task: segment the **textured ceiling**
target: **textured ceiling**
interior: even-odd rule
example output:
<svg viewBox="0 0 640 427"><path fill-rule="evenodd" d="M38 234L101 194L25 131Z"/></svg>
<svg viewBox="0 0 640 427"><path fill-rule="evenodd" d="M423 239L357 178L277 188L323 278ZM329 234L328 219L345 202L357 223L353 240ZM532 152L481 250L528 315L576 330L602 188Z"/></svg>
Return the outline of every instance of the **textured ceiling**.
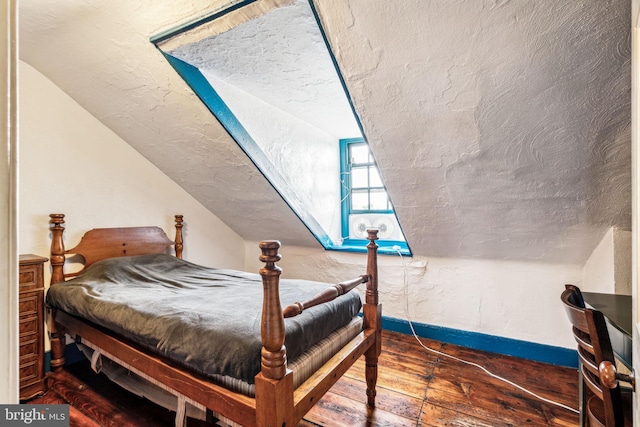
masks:
<svg viewBox="0 0 640 427"><path fill-rule="evenodd" d="M524 0L465 1L461 0L408 1L318 0L316 4L363 128L378 161L409 244L416 255L537 260L553 262L584 262L609 226L630 229L631 199L630 157L630 1L603 0L539 2ZM288 244L320 246L149 41L150 36L217 7L209 0L174 1L162 0L20 0L20 55L183 187L243 237L252 240L277 238Z"/></svg>
<svg viewBox="0 0 640 427"><path fill-rule="evenodd" d="M196 67L211 81L221 81L256 98L256 102L262 101L321 130L336 139L362 137L331 58L310 6L307 0L295 0L260 17L244 22L221 34L211 37L206 37L196 30L192 40L188 35L178 38L181 45L172 47L171 41L159 47L164 51ZM233 99L227 98L216 85L211 83L234 112ZM274 32L274 28L287 30Z"/></svg>

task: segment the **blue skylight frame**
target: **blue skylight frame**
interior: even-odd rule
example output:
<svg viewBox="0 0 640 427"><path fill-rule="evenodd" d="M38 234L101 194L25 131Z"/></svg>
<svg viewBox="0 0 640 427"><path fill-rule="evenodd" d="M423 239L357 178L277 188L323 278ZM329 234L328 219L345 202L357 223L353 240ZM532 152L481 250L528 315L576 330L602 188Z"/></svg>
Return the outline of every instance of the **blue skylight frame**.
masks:
<svg viewBox="0 0 640 427"><path fill-rule="evenodd" d="M331 240L320 224L304 208L295 192L274 166L219 95L202 74L199 69L175 57L160 50L164 56L176 71L180 75L209 110L218 120L276 191L314 236L325 248L332 245Z"/></svg>
<svg viewBox="0 0 640 427"><path fill-rule="evenodd" d="M187 23L151 37L150 40L209 110L218 120L281 197L323 247L327 250L333 250L362 253L366 253L368 241L363 239L345 239L342 244L334 245L327 233L314 217L308 213L294 191L273 165L256 142L249 134L244 127L203 75L199 69L165 52L159 47L160 43L183 32L190 30L199 25L216 19L232 11L251 3L256 0L241 0L229 8ZM356 122L362 133L362 126L327 38L316 9L313 0L308 0L324 42ZM378 252L382 254L401 255L412 255L407 243L402 241L384 241L380 240Z"/></svg>

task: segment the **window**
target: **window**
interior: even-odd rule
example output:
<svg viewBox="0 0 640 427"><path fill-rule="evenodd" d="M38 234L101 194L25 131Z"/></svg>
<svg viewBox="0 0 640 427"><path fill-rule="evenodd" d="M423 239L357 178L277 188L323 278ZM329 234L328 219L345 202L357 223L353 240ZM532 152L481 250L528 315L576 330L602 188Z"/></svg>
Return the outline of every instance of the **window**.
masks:
<svg viewBox="0 0 640 427"><path fill-rule="evenodd" d="M227 131L322 246L329 250L366 251L366 228L378 227L380 252L397 254L396 241L403 249L407 247L375 162L369 151L333 55L325 38L312 0L294 0L283 5L280 0L231 0L227 6L152 37L151 40ZM346 135L353 139L348 157L354 160L341 172L340 138ZM340 192L342 175L347 178L349 207L344 206L345 195Z"/></svg>
<svg viewBox="0 0 640 427"><path fill-rule="evenodd" d="M392 208L385 188L367 144L362 140L356 140L351 142L345 142L347 153L347 161L348 170L343 173L344 179L347 184L345 190L349 199L349 209L351 213L392 213Z"/></svg>
<svg viewBox="0 0 640 427"><path fill-rule="evenodd" d="M342 237L342 248L363 246L367 233L367 229L375 228L379 230L379 245L382 251L400 252L404 254L410 254L405 239L395 215L392 204L382 180L376 163L366 141L362 138L340 139L341 175Z"/></svg>

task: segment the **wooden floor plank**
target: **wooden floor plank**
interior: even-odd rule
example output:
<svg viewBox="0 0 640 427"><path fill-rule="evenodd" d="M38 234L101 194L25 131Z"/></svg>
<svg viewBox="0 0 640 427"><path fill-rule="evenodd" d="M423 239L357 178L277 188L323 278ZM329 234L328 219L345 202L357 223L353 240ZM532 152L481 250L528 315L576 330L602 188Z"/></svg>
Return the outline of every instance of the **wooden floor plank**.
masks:
<svg viewBox="0 0 640 427"><path fill-rule="evenodd" d="M100 427L100 425L86 415L75 407L70 405L69 411L69 415L75 427ZM50 391L37 400L39 404L48 404L52 405L63 404L69 404L64 398L53 391Z"/></svg>
<svg viewBox="0 0 640 427"><path fill-rule="evenodd" d="M577 392L578 369L569 369L522 359L515 359L508 356L473 350L445 343L442 348L443 352L465 360L471 360L483 366L491 372L518 383L522 383L537 392L559 393L563 397L575 396ZM549 376L553 376L554 382L548 382ZM569 404L568 400L562 403Z"/></svg>
<svg viewBox="0 0 640 427"><path fill-rule="evenodd" d="M374 410L368 410L364 404L350 399L346 399L331 392L329 392L313 407L305 417L305 421L322 426L359 426L382 427L403 427L416 425L416 420L405 418L398 414L390 412L378 407Z"/></svg>
<svg viewBox="0 0 640 427"><path fill-rule="evenodd" d="M445 408L425 402L422 408L418 424L421 427L449 427L453 426L462 427L500 427L507 426L514 427L509 424L500 420L493 420L490 422L483 420L472 415Z"/></svg>
<svg viewBox="0 0 640 427"><path fill-rule="evenodd" d="M413 365L406 366L406 370L402 369L403 365L398 363L392 364L384 363L379 365L378 382L378 386L391 390L416 398L423 399L428 384L432 376L433 367L429 368L431 372L425 372L421 374L416 373ZM345 375L352 378L364 380L365 374L364 362L358 361Z"/></svg>
<svg viewBox="0 0 640 427"><path fill-rule="evenodd" d="M523 426L578 426L578 417L575 413L541 401L473 367L425 350L412 336L384 331L383 336L383 353L380 358L376 410L366 409L366 400L363 362L359 360L318 403L307 415L298 427L383 426L474 426L478 427ZM71 427L106 427L110 426L161 427L174 425L174 413L119 388L100 375L94 374L84 361L66 368L62 373L49 375L50 391L44 396L35 399L30 403L70 403ZM548 398L576 408L578 399L578 379L576 370L479 351L428 340L424 340L429 347L481 364L494 373L504 377ZM202 421L189 419L187 427L201 427L207 424Z"/></svg>
<svg viewBox="0 0 640 427"><path fill-rule="evenodd" d="M423 398L416 398L409 395L392 390L378 384L376 389L377 393L376 398L376 408L396 414L401 417L415 420L419 419ZM366 384L364 379L355 379L351 377L343 376L334 386L331 390L331 392L344 398L353 400L361 405L366 404Z"/></svg>
<svg viewBox="0 0 640 427"><path fill-rule="evenodd" d="M543 425L574 425L577 420L577 415L553 405L542 401L511 385L488 375L475 367L456 362L442 360L434 372L434 379L430 384L426 395L426 399L428 403L487 421L491 425L497 418L506 425L530 425L531 420L541 420ZM544 393L546 398L553 400L563 400L560 395ZM528 384L520 382L530 388L535 388L535 384ZM499 373L501 369L493 369Z"/></svg>
<svg viewBox="0 0 640 427"><path fill-rule="evenodd" d="M442 351L463 360L469 360L483 367L495 375L522 386L533 393L544 398L550 399L574 409L578 409L578 383L579 379L577 369L566 368L517 358L464 348L459 346L444 344ZM455 370L455 364L462 369L467 369L470 374L489 376L484 371L468 365L464 366L459 362L443 357L443 361L439 364L439 368L451 371ZM498 382L498 387L516 392L516 388L506 382ZM452 363L451 367L443 367L443 363Z"/></svg>

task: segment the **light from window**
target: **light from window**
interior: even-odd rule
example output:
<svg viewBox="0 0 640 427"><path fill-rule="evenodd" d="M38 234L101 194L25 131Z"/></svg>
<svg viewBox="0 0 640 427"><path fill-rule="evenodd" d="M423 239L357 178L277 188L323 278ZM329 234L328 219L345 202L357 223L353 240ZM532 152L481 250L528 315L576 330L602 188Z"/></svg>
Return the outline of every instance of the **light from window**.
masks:
<svg viewBox="0 0 640 427"><path fill-rule="evenodd" d="M342 246L360 246L367 235L367 229L374 228L379 229L380 244L400 247L404 254L410 254L407 244L398 222L391 202L375 161L367 143L363 138L340 139L341 162L342 208Z"/></svg>
<svg viewBox="0 0 640 427"><path fill-rule="evenodd" d="M347 176L349 180L350 197L351 201L350 213L375 213L392 212L392 208L385 188L372 155L366 142L349 142L347 146L349 160Z"/></svg>

